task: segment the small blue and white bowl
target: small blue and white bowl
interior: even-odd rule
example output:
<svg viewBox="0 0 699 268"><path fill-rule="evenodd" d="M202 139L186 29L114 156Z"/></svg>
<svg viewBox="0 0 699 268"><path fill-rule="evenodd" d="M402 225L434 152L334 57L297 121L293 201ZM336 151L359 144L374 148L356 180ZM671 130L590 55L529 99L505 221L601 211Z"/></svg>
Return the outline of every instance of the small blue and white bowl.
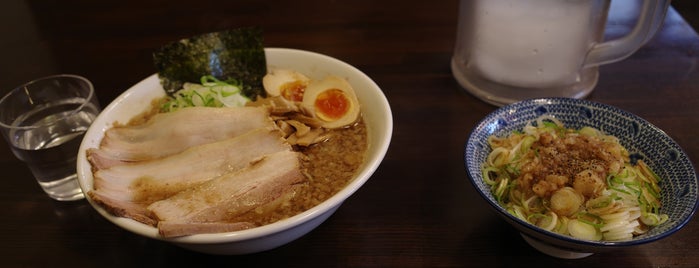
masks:
<svg viewBox="0 0 699 268"><path fill-rule="evenodd" d="M549 255L561 258L582 258L597 252L649 243L665 238L681 229L693 216L698 206L698 183L695 170L691 162L678 144L663 131L640 117L612 106L585 100L564 98L543 98L522 101L501 107L483 119L473 130L466 144L464 158L467 171L473 186L494 210L521 233L526 242L538 250ZM669 220L664 224L654 227L648 232L627 241L586 241L548 231L513 216L500 206L491 193L489 186L482 180L481 167L490 151L487 140L490 135L506 136L513 131L520 130L529 122L542 115L550 115L561 121L568 128L578 129L584 126L594 127L608 134L616 136L632 156L644 160L662 179L660 183L662 208L660 212L669 215Z"/></svg>

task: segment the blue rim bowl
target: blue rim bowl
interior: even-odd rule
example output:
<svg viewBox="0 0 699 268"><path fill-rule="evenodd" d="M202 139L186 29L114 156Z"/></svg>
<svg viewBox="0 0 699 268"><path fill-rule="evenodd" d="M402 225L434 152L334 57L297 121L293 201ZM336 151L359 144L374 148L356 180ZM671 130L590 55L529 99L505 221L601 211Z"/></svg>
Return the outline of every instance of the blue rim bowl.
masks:
<svg viewBox="0 0 699 268"><path fill-rule="evenodd" d="M668 237L682 228L693 216L699 204L697 197L698 182L695 170L690 160L677 143L662 130L636 115L608 105L586 100L566 98L540 98L522 101L501 107L482 119L472 131L465 146L464 159L470 181L479 193L496 212L525 236L528 243L540 250L538 246L531 243L530 237L538 242L567 252L592 253L649 243ZM512 215L499 205L481 176L481 166L490 151L487 139L490 135L505 136L513 131L522 129L527 123L543 115L550 115L561 121L568 128L594 127L608 134L616 136L633 157L642 159L663 179L660 183L662 208L660 212L669 215L669 220L664 224L654 227L648 232L627 241L586 241L544 230Z"/></svg>

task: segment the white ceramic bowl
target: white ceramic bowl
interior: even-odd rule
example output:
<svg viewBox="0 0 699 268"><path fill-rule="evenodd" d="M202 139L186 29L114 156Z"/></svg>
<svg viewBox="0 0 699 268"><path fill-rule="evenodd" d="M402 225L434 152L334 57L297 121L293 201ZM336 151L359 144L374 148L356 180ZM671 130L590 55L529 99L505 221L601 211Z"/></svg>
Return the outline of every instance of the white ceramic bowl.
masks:
<svg viewBox="0 0 699 268"><path fill-rule="evenodd" d="M465 163L471 182L480 194L500 216L520 231L526 242L535 248L549 255L561 258L579 258L588 256L592 253L649 243L667 237L682 228L693 216L699 203L697 199L698 182L694 168L687 156L675 141L664 132L642 118L612 106L585 100L562 98L542 98L523 101L504 106L491 113L474 128L466 144L464 157ZM584 126L594 127L618 138L620 142L629 152L632 158L643 159L655 173L663 179L659 182L662 206L660 212L669 215L669 221L653 228L648 232L627 241L587 241L547 231L520 219L507 212L494 198L488 185L482 180L481 167L490 151L487 139L489 135L505 136L516 130L522 130L525 124L542 115L550 115L564 123L566 127L578 129Z"/></svg>
<svg viewBox="0 0 699 268"><path fill-rule="evenodd" d="M366 160L360 167L355 176L344 189L320 204L295 216L268 225L241 231L211 234L200 234L175 238L164 238L158 235L158 229L127 218L115 217L96 204L88 197L88 201L101 215L118 226L136 234L173 243L179 246L200 252L214 254L243 254L259 252L275 248L290 242L308 233L332 215L342 203L365 183L377 168L386 154L392 135L393 120L389 104L382 91L375 82L362 72L350 65L339 60L313 52L280 48L265 48L268 67L288 68L301 72L314 79L321 79L331 74L346 78L355 90L361 106L363 117L367 125L369 145L366 156ZM98 147L105 131L111 127L114 122L124 123L149 107L151 100L166 95L156 75L152 75L124 92L103 110L86 133L81 145L78 157L77 168L78 179L84 193L93 189L93 177L85 153L85 149Z"/></svg>

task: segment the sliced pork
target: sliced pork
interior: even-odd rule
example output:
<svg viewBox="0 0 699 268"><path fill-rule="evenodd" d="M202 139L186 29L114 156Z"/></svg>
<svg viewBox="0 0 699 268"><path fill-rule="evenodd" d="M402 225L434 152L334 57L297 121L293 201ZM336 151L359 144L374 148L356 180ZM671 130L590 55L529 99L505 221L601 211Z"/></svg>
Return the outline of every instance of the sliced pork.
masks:
<svg viewBox="0 0 699 268"><path fill-rule="evenodd" d="M102 192L93 190L88 192L88 196L95 202L111 214L115 216L129 218L152 226L156 226L158 222L152 212L147 209L147 205L134 202L130 200L124 200L120 198L102 194Z"/></svg>
<svg viewBox="0 0 699 268"><path fill-rule="evenodd" d="M291 150L291 146L282 138L278 130L260 128L238 136L220 141L192 147L180 153L166 157L149 161L142 161L98 170L93 173L95 191L102 197L108 197L112 200L117 200L142 204L147 204L170 197L176 193L226 173L238 170L246 166L252 161L274 152Z"/></svg>
<svg viewBox="0 0 699 268"><path fill-rule="evenodd" d="M159 221L161 235L172 234L166 227L174 226L181 228L181 224L192 223L236 222L235 217L288 195L289 191L293 190L294 185L303 181L304 177L301 171L299 153L291 151L282 151L265 156L239 171L228 173L181 192L167 199L153 203L148 208L156 217Z"/></svg>
<svg viewBox="0 0 699 268"><path fill-rule="evenodd" d="M143 124L135 126L114 127L106 131L99 149L91 154L100 156L103 168L126 162L149 160L159 158L180 152L192 146L204 144L240 135L251 130L274 124L266 107L213 108L209 107L191 107L168 113L161 113L156 115Z"/></svg>
<svg viewBox="0 0 699 268"><path fill-rule="evenodd" d="M173 237L205 233L216 233L237 231L256 227L253 223L245 222L235 222L231 223L225 222L197 223L188 223L166 222L161 222L158 226L160 234L165 237Z"/></svg>
<svg viewBox="0 0 699 268"><path fill-rule="evenodd" d="M106 131L99 148L89 149L86 153L93 170L93 189L87 193L91 199L115 216L126 217L158 228L162 236L171 237L203 233L226 232L252 228L260 223L254 222L254 215L272 212L293 197L305 178L301 170L301 153L294 152L284 135L271 117L268 107L218 108L193 107L154 116L142 125L115 127Z"/></svg>

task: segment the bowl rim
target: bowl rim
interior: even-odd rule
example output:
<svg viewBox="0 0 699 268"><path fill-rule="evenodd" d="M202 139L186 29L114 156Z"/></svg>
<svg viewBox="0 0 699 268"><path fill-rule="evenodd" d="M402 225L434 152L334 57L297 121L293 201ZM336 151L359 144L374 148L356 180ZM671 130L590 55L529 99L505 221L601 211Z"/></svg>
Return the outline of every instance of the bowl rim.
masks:
<svg viewBox="0 0 699 268"><path fill-rule="evenodd" d="M477 185L475 180L481 177L480 172L472 171L468 160L469 153L475 152L476 137L478 129L482 129L490 122L494 119L496 115L508 112L515 112L517 106L540 103L543 104L556 104L567 103L575 107L594 106L598 106L612 111L617 114L630 118L648 127L659 134L664 136L679 150L679 154L687 160L688 167L691 168L695 185L699 184L697 178L696 170L684 151L674 139L661 129L641 117L617 107L599 102L589 100L563 97L546 97L528 99L505 105L493 111L480 120L472 129L464 147L464 151L463 158L470 184L475 188L476 192L496 211L498 215L524 228L529 232L560 240L568 245L575 244L587 247L610 247L612 248L634 246L649 243L667 237L683 228L693 217L699 207L699 198L695 199L690 213L673 228L659 234L653 236L623 241L597 241L578 239L565 235L542 229L509 213L498 204L490 199L491 192L481 191Z"/></svg>
<svg viewBox="0 0 699 268"><path fill-rule="evenodd" d="M212 244L234 242L269 236L303 224L339 206L365 183L372 175L384 159L390 145L393 131L393 119L390 105L381 88L366 74L352 65L330 56L315 52L290 48L265 47L265 55L273 54L279 57L286 55L296 55L306 57L313 57L320 61L327 62L336 65L357 77L361 77L363 82L368 84L373 97L379 97L371 102L379 102L383 112L375 117L384 122L382 126L383 133L378 140L369 140L369 150L374 146L377 153L374 158L368 159L359 167L363 167L346 186L332 196L315 206L293 216L265 225L249 229L231 232L198 234L186 236L169 238L158 235L156 228L128 218L114 216L97 204L86 194L86 198L93 208L97 210L104 218L123 229L149 238L181 244ZM84 153L87 148L87 134L93 132L102 133L107 129L96 129L102 126L95 126L95 130L88 129L85 138L81 144L77 164L79 183L84 192L94 189L85 184L88 179L92 183L92 174L82 174L86 164L89 171L89 163L86 163ZM102 112L110 112L118 107L122 101L130 97L132 93L144 86L153 86L152 83L156 83L162 89L159 83L153 81L158 80L157 73L149 76L125 90L106 107ZM100 113L95 121L107 115ZM146 88L146 90L158 90L151 88ZM100 141L103 136L99 136Z"/></svg>

